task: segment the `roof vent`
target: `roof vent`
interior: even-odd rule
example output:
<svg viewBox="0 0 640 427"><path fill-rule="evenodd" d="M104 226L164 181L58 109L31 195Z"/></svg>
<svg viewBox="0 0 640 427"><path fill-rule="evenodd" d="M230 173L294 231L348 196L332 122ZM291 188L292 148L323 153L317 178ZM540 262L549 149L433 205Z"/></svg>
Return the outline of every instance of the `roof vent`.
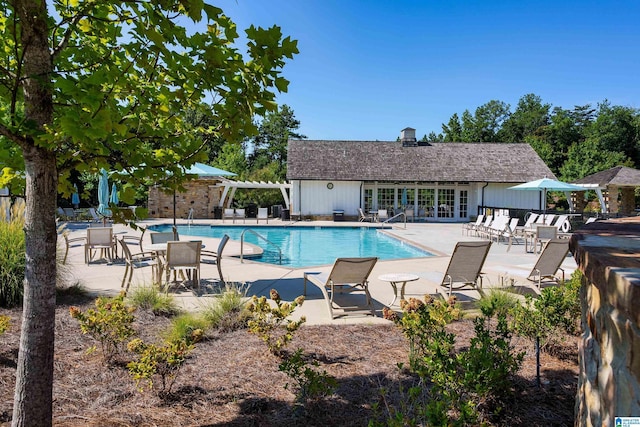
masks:
<svg viewBox="0 0 640 427"><path fill-rule="evenodd" d="M401 135L400 138L403 147L411 147L418 146L416 137L415 136L415 129L408 127L401 131Z"/></svg>

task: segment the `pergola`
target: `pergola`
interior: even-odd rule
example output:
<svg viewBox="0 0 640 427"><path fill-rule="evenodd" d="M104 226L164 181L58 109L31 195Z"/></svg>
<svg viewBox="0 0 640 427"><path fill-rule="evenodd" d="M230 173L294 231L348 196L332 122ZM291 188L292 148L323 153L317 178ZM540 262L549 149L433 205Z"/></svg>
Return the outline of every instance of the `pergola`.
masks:
<svg viewBox="0 0 640 427"><path fill-rule="evenodd" d="M601 206L601 213L618 213L619 211L624 214L629 215L633 213L635 209L635 188L640 186L640 171L636 169L623 166L616 166L616 167L590 175L573 182L573 184L583 187L585 191L590 190L594 191L597 195ZM620 210L618 206L618 189L622 195ZM608 206L603 194L603 190L607 191Z"/></svg>
<svg viewBox="0 0 640 427"><path fill-rule="evenodd" d="M215 184L214 187L223 187L223 192L218 205L220 207L231 207L235 193L238 188L251 189L278 189L281 191L284 201L286 209L290 209L290 197L289 193L292 187L291 183L270 182L256 181L241 181L223 180L220 182Z"/></svg>

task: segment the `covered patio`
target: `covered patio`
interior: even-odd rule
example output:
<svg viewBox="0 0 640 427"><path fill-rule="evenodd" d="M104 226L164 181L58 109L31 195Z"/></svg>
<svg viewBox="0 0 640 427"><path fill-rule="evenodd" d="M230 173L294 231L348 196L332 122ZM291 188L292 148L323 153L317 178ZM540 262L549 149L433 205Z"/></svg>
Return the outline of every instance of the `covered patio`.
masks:
<svg viewBox="0 0 640 427"><path fill-rule="evenodd" d="M636 169L623 166L616 166L616 167L590 175L575 181L573 183L582 187L587 191L591 190L595 192L598 198L600 205L600 214L604 216L631 216L636 215L635 188L640 186L640 171ZM585 195L584 192L579 192L574 202L575 206L578 211L583 211L586 205Z"/></svg>

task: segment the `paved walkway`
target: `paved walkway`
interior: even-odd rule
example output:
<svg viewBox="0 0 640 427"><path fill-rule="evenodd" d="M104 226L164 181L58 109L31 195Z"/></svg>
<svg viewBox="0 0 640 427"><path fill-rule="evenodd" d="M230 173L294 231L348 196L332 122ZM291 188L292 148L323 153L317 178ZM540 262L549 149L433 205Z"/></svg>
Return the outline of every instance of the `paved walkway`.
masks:
<svg viewBox="0 0 640 427"><path fill-rule="evenodd" d="M405 230L401 225L385 231L399 238L411 241L439 256L378 262L370 275L370 290L378 316L348 316L332 320L320 290L313 285L308 285L305 303L295 314L306 316L308 324L378 323L387 321L381 318L382 308L394 298L391 284L378 279L380 275L392 273L411 273L419 276L419 280L407 283L404 296L421 298L425 293L438 294L437 285L448 265L449 259L457 241L471 241L480 239L462 234L462 224L445 224L435 223L419 224L407 223ZM242 262L236 257L240 252L240 242L230 241L225 249L222 270L226 281L241 284L247 288L247 295L264 295L268 297L270 289L277 289L283 300L291 301L303 293L303 275L305 271L330 271L331 265L299 269L288 268L246 260ZM509 252L506 244L494 242L485 263L484 288L500 286L502 276L514 280L515 285L524 285L529 282L525 279L535 263L537 255L525 252L524 244L513 245ZM68 261L73 278L92 293L112 295L119 293L125 265L117 261L110 265L105 262L93 262L89 265L84 264L84 250L79 244L70 247ZM219 292L218 273L215 265L203 263L201 268L202 282L201 291L195 294L186 290L174 294L180 305L187 309L197 309ZM135 270L131 287L151 285L151 268ZM67 227L71 237L85 236L87 223L69 223ZM127 235L140 235L140 233L124 225L116 224L113 229L117 236ZM577 265L570 255L563 264L568 279ZM197 237L209 248L216 250L219 239ZM312 222L313 225L339 225L346 226L363 225L359 223ZM161 223L168 224L170 220L145 220L138 225L145 226ZM195 224L222 224L219 220L195 220ZM269 225L281 225L281 220L272 220ZM249 222L238 226L260 227ZM136 246L130 246L135 253L140 249ZM148 233L144 237L145 243L149 240ZM296 223L303 225L312 223Z"/></svg>

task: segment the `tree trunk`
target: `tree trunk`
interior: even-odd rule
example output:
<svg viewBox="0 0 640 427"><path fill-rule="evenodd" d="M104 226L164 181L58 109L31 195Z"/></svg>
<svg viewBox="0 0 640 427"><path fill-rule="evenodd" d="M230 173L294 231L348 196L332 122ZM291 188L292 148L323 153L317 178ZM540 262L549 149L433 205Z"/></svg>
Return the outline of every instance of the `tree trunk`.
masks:
<svg viewBox="0 0 640 427"><path fill-rule="evenodd" d="M44 126L53 123L53 100L51 80L53 66L48 44L47 9L45 0L15 0L15 10L21 25L21 43L23 47L24 71L23 89L25 110L25 123L21 126L25 131L21 145L25 162L26 184L25 238L26 258L23 313L20 345L17 367L12 426L50 426L52 422L52 405L55 305L56 261L56 237L55 212L57 193L57 173L55 152L38 144L37 135L44 132Z"/></svg>

